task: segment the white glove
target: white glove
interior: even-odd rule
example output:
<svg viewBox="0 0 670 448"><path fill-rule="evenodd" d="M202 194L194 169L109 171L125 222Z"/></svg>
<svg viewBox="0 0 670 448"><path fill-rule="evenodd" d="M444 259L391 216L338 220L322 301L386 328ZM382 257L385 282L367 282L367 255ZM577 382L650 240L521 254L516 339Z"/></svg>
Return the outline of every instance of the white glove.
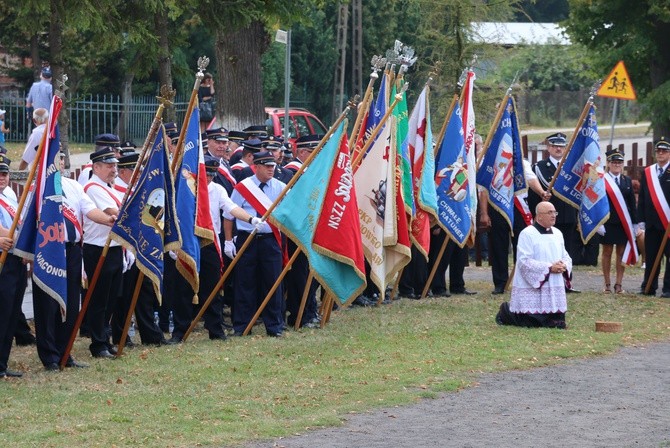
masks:
<svg viewBox="0 0 670 448"><path fill-rule="evenodd" d="M123 273L127 272L135 261L135 257L133 253L129 250L125 250L124 252L123 263Z"/></svg>
<svg viewBox="0 0 670 448"><path fill-rule="evenodd" d="M606 232L604 225L601 225L596 231L600 236L604 236Z"/></svg>
<svg viewBox="0 0 670 448"><path fill-rule="evenodd" d="M228 257L232 259L235 257L236 253L236 249L235 245L232 240L228 240L224 242L224 254Z"/></svg>
<svg viewBox="0 0 670 448"><path fill-rule="evenodd" d="M171 259L175 260L176 261L178 257L177 258L177 253L173 251L169 251L168 253Z"/></svg>
<svg viewBox="0 0 670 448"><path fill-rule="evenodd" d="M641 222L636 225L638 225L638 229L643 232L646 230L646 226L645 222Z"/></svg>
<svg viewBox="0 0 670 448"><path fill-rule="evenodd" d="M253 217L251 220L251 224L252 224L258 232L265 222L260 218L258 217Z"/></svg>

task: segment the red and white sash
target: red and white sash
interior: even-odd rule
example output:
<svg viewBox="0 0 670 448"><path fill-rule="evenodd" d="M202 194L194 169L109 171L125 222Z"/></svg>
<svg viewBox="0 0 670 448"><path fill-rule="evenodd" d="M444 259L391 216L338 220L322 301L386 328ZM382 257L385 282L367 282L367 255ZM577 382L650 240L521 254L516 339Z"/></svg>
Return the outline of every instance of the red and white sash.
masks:
<svg viewBox="0 0 670 448"><path fill-rule="evenodd" d="M660 185L659 179L656 173L656 165L652 165L645 168L645 174L651 198L657 213L661 221L663 228L667 228L670 221L670 207Z"/></svg>
<svg viewBox="0 0 670 448"><path fill-rule="evenodd" d="M532 215L528 206L525 199L518 195L514 195L514 205L517 210L522 216L527 227L533 224Z"/></svg>
<svg viewBox="0 0 670 448"><path fill-rule="evenodd" d="M117 205L117 209L121 209L121 202L111 190L107 187L102 185L95 182L90 182L84 186L84 191L87 192L89 188L93 186L97 186L103 189L114 201Z"/></svg>
<svg viewBox="0 0 670 448"><path fill-rule="evenodd" d="M237 182L234 177L229 171L226 167L219 166L218 171L219 175L220 174L226 179L234 186L238 183Z"/></svg>
<svg viewBox="0 0 670 448"><path fill-rule="evenodd" d="M248 178L238 184L234 187L241 195L254 209L259 214L263 217L272 204L272 202L264 192L249 178ZM288 264L288 258L287 253L283 249L281 234L277 227L267 222L271 229L279 246L282 251L284 265Z"/></svg>
<svg viewBox="0 0 670 448"><path fill-rule="evenodd" d="M608 172L604 177L606 190L608 196L612 203L621 223L627 238L627 243L621 261L628 265L633 265L637 262L639 255L637 248L632 221L624 199L620 189L615 182L612 175Z"/></svg>
<svg viewBox="0 0 670 448"><path fill-rule="evenodd" d="M80 237L80 242L83 241L83 230L78 218L77 218L75 213L73 209L64 201L62 203L62 207L64 218L69 220L75 228L79 233ZM76 234L75 237L76 240Z"/></svg>
<svg viewBox="0 0 670 448"><path fill-rule="evenodd" d="M231 170L236 171L241 170L245 168L249 165L244 162L238 162L231 167Z"/></svg>
<svg viewBox="0 0 670 448"><path fill-rule="evenodd" d="M13 220L16 214L16 209L14 206L4 199L2 194L0 194L0 207L7 211L7 212Z"/></svg>
<svg viewBox="0 0 670 448"><path fill-rule="evenodd" d="M302 166L302 162L294 160L285 165L284 168L293 171L294 173L298 171L301 167Z"/></svg>

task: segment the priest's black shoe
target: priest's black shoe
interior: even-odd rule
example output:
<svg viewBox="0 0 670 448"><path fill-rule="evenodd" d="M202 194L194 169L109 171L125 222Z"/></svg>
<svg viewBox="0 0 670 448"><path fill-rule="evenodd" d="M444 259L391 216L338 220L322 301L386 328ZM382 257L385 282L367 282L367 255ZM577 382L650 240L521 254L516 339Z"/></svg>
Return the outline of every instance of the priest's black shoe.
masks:
<svg viewBox="0 0 670 448"><path fill-rule="evenodd" d="M497 287L493 290L492 294L497 295L504 294L505 292L504 287Z"/></svg>
<svg viewBox="0 0 670 448"><path fill-rule="evenodd" d="M581 291L573 288L566 288L566 293L578 294L582 292Z"/></svg>

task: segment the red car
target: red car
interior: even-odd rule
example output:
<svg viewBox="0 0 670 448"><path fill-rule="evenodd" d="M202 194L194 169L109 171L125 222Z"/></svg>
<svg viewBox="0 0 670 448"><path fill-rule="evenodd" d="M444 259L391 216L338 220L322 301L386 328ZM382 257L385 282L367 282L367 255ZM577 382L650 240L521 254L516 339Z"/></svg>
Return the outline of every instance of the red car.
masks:
<svg viewBox="0 0 670 448"><path fill-rule="evenodd" d="M289 108L289 141L293 147L296 139L300 136L314 134L325 134L328 130L318 118L306 109L298 108ZM267 114L266 125L269 135L283 136L285 109L276 107L266 107L265 110Z"/></svg>

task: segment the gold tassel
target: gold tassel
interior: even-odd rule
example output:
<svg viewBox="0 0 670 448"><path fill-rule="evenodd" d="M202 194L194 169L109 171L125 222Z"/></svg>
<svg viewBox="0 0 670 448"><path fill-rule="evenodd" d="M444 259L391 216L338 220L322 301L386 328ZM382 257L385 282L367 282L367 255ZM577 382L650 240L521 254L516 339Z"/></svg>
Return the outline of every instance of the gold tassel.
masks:
<svg viewBox="0 0 670 448"><path fill-rule="evenodd" d="M194 294L192 301L192 304L197 305L199 303L199 299L197 294Z"/></svg>

